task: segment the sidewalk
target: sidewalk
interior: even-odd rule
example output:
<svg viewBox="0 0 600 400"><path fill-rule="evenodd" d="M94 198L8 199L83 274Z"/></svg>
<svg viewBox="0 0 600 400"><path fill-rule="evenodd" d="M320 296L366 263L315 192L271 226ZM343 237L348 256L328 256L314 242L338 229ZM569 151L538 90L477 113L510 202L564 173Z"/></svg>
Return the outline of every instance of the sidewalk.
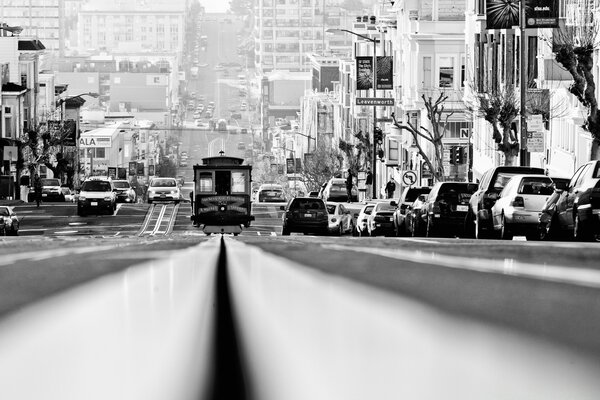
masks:
<svg viewBox="0 0 600 400"><path fill-rule="evenodd" d="M10 200L0 199L0 206L12 206L24 204L28 204L27 203L21 200Z"/></svg>

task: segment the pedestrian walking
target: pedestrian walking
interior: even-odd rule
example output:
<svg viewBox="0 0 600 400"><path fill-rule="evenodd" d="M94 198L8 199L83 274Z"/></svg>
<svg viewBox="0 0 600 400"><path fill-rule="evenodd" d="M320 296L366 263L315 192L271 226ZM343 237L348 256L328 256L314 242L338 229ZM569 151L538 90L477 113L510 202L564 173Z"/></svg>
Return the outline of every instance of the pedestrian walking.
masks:
<svg viewBox="0 0 600 400"><path fill-rule="evenodd" d="M34 177L33 183L35 199L38 208L39 208L42 198L42 183L40 178L38 174L36 173Z"/></svg>
<svg viewBox="0 0 600 400"><path fill-rule="evenodd" d="M387 195L387 199L389 199L393 198L393 197L396 187L395 181L393 177L387 182L387 183L385 187L386 195Z"/></svg>
<svg viewBox="0 0 600 400"><path fill-rule="evenodd" d="M348 169L347 173L346 184L347 198L347 202L351 202L353 200L352 199L353 177L351 169Z"/></svg>
<svg viewBox="0 0 600 400"><path fill-rule="evenodd" d="M372 190L373 182L373 176L369 166L367 170L365 182L366 188L366 196L367 200L371 200L373 194Z"/></svg>

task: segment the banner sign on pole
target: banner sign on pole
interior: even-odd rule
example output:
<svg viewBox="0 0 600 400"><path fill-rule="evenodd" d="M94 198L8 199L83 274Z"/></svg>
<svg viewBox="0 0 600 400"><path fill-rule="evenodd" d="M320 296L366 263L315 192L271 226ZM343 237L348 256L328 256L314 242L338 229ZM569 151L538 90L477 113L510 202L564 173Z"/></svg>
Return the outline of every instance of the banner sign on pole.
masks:
<svg viewBox="0 0 600 400"><path fill-rule="evenodd" d="M130 176L134 176L137 175L137 162L129 162L129 174Z"/></svg>
<svg viewBox="0 0 600 400"><path fill-rule="evenodd" d="M377 89L380 90L393 89L393 56L377 56Z"/></svg>
<svg viewBox="0 0 600 400"><path fill-rule="evenodd" d="M144 176L144 163L137 163L137 175L142 176Z"/></svg>
<svg viewBox="0 0 600 400"><path fill-rule="evenodd" d="M356 90L367 90L372 89L373 85L373 61L372 57L358 56L356 59Z"/></svg>
<svg viewBox="0 0 600 400"><path fill-rule="evenodd" d="M527 0L526 5L526 28L554 28L558 27L559 19L559 0Z"/></svg>
<svg viewBox="0 0 600 400"><path fill-rule="evenodd" d="M122 179L123 180L127 178L127 169L122 167L118 167L117 170L117 175L118 179Z"/></svg>
<svg viewBox="0 0 600 400"><path fill-rule="evenodd" d="M508 29L519 25L519 2L515 1L497 0L486 0L486 29Z"/></svg>
<svg viewBox="0 0 600 400"><path fill-rule="evenodd" d="M148 175L150 176L154 176L155 174L155 166L153 165L149 165L148 170Z"/></svg>

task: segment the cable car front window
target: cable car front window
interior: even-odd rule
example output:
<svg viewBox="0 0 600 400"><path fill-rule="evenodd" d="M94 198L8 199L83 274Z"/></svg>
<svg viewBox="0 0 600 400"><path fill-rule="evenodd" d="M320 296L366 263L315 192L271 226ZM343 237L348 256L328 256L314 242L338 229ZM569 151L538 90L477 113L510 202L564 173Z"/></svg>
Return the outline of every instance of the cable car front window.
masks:
<svg viewBox="0 0 600 400"><path fill-rule="evenodd" d="M246 191L246 174L243 172L232 172L232 187L231 189L232 193L245 193Z"/></svg>
<svg viewBox="0 0 600 400"><path fill-rule="evenodd" d="M214 191L213 186L213 180L212 173L210 172L204 172L200 173L200 180L199 178L200 185L200 189L199 187L200 192L212 192Z"/></svg>

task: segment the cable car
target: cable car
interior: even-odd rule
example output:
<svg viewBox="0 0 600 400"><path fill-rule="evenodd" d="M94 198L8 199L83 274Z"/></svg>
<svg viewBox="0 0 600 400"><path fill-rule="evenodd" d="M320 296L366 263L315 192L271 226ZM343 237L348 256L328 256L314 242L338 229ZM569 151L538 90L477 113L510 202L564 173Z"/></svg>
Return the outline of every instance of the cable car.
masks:
<svg viewBox="0 0 600 400"><path fill-rule="evenodd" d="M242 232L242 227L249 227L254 218L251 214L251 177L252 165L242 165L244 160L240 158L227 156L221 151L220 156L203 158L202 165L194 165L194 191L190 194L192 202L192 213L191 220L207 234L216 233L232 233L236 235Z"/></svg>

